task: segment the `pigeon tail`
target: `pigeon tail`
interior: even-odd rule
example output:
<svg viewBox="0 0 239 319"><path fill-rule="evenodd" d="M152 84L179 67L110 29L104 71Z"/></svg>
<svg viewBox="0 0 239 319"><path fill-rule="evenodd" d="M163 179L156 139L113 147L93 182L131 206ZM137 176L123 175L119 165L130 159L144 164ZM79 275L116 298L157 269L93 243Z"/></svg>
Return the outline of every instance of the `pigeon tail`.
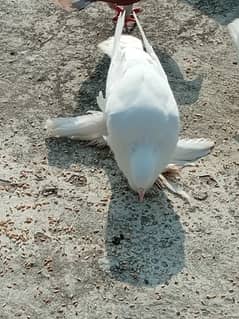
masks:
<svg viewBox="0 0 239 319"><path fill-rule="evenodd" d="M143 50L143 48L142 41L133 36L129 35L122 35L123 27L124 27L125 15L125 11L119 15L118 21L116 26L115 35L100 43L98 46L101 50L111 58L113 59L114 57L115 61L117 61L121 53L124 48L138 48L142 50Z"/></svg>
<svg viewBox="0 0 239 319"><path fill-rule="evenodd" d="M141 36L143 40L143 43L145 50L150 56L154 62L158 69L158 70L162 76L166 81L168 81L166 73L165 73L163 68L157 56L149 42L141 25L139 21L135 12L133 12L133 16L136 22L138 28L140 32Z"/></svg>

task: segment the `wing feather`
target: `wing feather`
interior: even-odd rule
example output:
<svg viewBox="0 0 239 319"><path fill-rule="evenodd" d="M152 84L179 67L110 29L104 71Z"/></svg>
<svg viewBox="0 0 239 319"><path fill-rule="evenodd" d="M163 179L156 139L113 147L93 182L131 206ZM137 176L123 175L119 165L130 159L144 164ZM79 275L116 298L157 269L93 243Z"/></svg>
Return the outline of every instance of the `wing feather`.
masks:
<svg viewBox="0 0 239 319"><path fill-rule="evenodd" d="M76 137L82 140L91 140L107 135L106 122L105 118L104 113L100 112L93 112L93 113L86 115L74 117L62 118L56 118L48 119L46 123L46 127L49 136L54 137L68 137L72 138Z"/></svg>
<svg viewBox="0 0 239 319"><path fill-rule="evenodd" d="M201 138L198 138L194 139L180 139L177 144L175 152L173 156L172 164L181 165L185 165L189 163L193 162L209 154L211 150L214 146L214 142L208 139Z"/></svg>

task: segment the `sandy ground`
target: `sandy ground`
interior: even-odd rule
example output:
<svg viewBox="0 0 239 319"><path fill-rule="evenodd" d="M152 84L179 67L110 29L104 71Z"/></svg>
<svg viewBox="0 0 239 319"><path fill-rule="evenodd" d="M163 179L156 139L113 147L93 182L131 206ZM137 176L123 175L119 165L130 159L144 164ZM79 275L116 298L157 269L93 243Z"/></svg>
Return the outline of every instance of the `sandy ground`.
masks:
<svg viewBox="0 0 239 319"><path fill-rule="evenodd" d="M167 319L176 318L239 318L239 175L239 131L239 67L226 25L239 15L239 1L150 0L142 2L144 10L141 21L148 37L161 58L182 113L182 137L207 137L215 140L216 145L211 155L198 163L196 169L188 168L183 173L183 185L193 198L193 207L168 193L149 194L143 204L138 203L136 195L129 190L126 181L119 171L109 151L86 146L66 139L47 139L44 127L45 120L52 116L81 114L90 109L97 109L95 98L99 90L104 88L109 60L96 49L97 44L112 34L111 12L102 2L81 13L64 13L45 0L3 0L0 4L0 106L1 110L0 179L1 197L0 220L0 319L23 318L48 319L63 318Z"/></svg>

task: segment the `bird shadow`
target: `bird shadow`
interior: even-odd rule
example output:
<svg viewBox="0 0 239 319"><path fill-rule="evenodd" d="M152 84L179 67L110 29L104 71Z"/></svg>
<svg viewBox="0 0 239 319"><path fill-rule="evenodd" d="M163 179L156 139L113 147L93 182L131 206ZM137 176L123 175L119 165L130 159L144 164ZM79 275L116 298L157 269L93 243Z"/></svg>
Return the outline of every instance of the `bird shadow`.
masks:
<svg viewBox="0 0 239 319"><path fill-rule="evenodd" d="M209 0L211 1L205 0L182 0L197 9L201 11L203 13L212 18L218 23L222 25L226 25L230 23L235 19L239 17L239 4L238 0Z"/></svg>
<svg viewBox="0 0 239 319"><path fill-rule="evenodd" d="M196 79L192 80L188 80L184 78L183 74L180 69L179 65L176 62L167 52L163 51L156 47L155 52L159 59L168 78L169 83L175 97L177 104L181 106L186 106L194 104L198 100L203 80L203 76L199 75Z"/></svg>
<svg viewBox="0 0 239 319"><path fill-rule="evenodd" d="M110 65L110 60L105 54L103 57L98 63L96 67L92 73L90 74L89 78L85 80L82 84L76 97L76 105L74 111L75 115L78 114L83 114L87 111L89 111L89 104L91 109L94 108L98 108L96 100L96 98L101 90L103 94L105 93L105 89L108 70Z"/></svg>
<svg viewBox="0 0 239 319"><path fill-rule="evenodd" d="M184 247L184 243L185 235L179 217L163 192L157 195L148 194L148 196L143 203L139 203L134 195L128 190L127 194L119 195L118 184L111 184L113 193L109 207L106 234L106 251L110 274L116 280L138 286L154 286L167 283L171 278L182 270L185 264Z"/></svg>
<svg viewBox="0 0 239 319"><path fill-rule="evenodd" d="M118 168L109 149L99 149L91 147L83 147L80 142L63 139L47 139L46 142L48 150L48 159L49 165L63 169L69 169L73 164L87 166L92 168L103 169L108 177L112 194L110 200L107 215L107 221L105 231L105 253L103 258L99 258L100 271L104 273L112 279L139 287L146 286L153 287L162 284L167 284L169 280L183 269L185 264L184 246L185 234L179 216L171 204L164 192L149 192L143 203L139 203L136 195L129 188L125 179L118 169ZM78 215L78 222L80 225L82 216Z"/></svg>

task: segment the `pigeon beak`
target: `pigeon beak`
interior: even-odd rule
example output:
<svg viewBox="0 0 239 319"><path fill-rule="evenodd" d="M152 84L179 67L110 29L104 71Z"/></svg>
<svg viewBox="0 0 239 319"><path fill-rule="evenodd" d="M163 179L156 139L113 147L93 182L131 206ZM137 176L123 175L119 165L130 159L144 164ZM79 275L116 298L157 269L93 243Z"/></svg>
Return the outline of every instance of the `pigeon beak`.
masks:
<svg viewBox="0 0 239 319"><path fill-rule="evenodd" d="M139 197L139 201L142 202L143 202L144 198L145 192L143 189L139 189L138 191Z"/></svg>

